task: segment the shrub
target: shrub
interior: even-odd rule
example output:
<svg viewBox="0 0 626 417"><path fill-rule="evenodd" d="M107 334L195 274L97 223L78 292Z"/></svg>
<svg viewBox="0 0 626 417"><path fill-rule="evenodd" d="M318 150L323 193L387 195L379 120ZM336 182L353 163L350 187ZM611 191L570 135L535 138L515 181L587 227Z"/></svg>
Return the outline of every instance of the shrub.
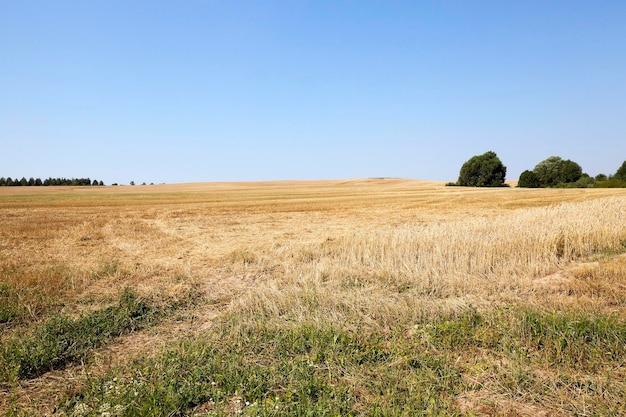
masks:
<svg viewBox="0 0 626 417"><path fill-rule="evenodd" d="M595 185L596 188L626 188L626 181L616 179L612 178L612 179L605 181L597 182Z"/></svg>
<svg viewBox="0 0 626 417"><path fill-rule="evenodd" d="M539 179L536 174L532 171L526 170L520 176L518 183L518 187L527 188L536 188L540 187Z"/></svg>
<svg viewBox="0 0 626 417"><path fill-rule="evenodd" d="M594 187L596 183L595 179L588 175L588 174L584 174L573 184L578 188L589 188Z"/></svg>

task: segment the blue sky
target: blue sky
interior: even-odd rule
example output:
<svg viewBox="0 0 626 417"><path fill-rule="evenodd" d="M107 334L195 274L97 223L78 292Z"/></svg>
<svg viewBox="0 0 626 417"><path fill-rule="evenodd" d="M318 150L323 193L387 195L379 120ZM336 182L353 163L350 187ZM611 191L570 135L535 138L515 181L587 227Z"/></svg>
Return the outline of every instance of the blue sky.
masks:
<svg viewBox="0 0 626 417"><path fill-rule="evenodd" d="M578 162L590 175L614 173L626 157L626 1L220 1L22 1L0 0L0 177L92 177L108 183L175 182L392 177L455 181L462 163L474 155L494 150L508 168L509 180L553 154Z"/></svg>

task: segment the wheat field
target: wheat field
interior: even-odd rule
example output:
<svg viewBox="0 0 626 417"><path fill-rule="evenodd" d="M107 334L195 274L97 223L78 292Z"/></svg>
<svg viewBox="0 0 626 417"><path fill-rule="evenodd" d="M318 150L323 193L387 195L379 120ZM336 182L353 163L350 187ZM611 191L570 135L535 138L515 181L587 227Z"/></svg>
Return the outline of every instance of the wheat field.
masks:
<svg viewBox="0 0 626 417"><path fill-rule="evenodd" d="M626 415L626 189L485 189L446 187L442 183L399 179L366 179L362 180L192 184L110 187L0 187L0 326L1 332L0 409L14 415L417 415ZM65 342L74 353L32 364L37 340L50 336L55 350L72 326L82 328ZM115 320L128 305L127 327L99 332L105 339L86 338L84 351L73 340Z"/></svg>

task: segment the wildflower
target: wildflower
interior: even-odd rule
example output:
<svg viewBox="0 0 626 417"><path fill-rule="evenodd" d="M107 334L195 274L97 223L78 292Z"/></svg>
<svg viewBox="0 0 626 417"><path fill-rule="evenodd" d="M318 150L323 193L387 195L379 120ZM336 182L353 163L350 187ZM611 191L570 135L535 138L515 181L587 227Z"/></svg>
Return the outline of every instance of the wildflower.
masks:
<svg viewBox="0 0 626 417"><path fill-rule="evenodd" d="M77 403L74 408L74 410L72 414L73 417L81 417L87 415L91 410L91 409L87 404L83 403Z"/></svg>

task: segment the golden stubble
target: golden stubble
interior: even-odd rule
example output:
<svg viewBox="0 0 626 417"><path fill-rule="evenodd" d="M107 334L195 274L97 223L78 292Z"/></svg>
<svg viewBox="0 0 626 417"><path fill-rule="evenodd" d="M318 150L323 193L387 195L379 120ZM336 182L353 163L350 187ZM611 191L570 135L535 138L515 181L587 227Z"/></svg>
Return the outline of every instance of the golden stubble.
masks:
<svg viewBox="0 0 626 417"><path fill-rule="evenodd" d="M221 304L250 289L296 286L304 279L319 279L327 285L360 290L409 293L430 299L472 296L487 298L505 294L518 297L529 292L526 281L568 267L568 263L589 255L601 247L617 250L624 237L624 190L590 189L485 189L444 187L442 183L396 179L372 179L368 180L191 184L121 187L5 187L0 190L0 266L22 284L48 287L47 291L71 298L81 297L85 290L93 298L109 296L126 283L150 291L175 286L186 280L205 287L208 297L219 299Z"/></svg>

